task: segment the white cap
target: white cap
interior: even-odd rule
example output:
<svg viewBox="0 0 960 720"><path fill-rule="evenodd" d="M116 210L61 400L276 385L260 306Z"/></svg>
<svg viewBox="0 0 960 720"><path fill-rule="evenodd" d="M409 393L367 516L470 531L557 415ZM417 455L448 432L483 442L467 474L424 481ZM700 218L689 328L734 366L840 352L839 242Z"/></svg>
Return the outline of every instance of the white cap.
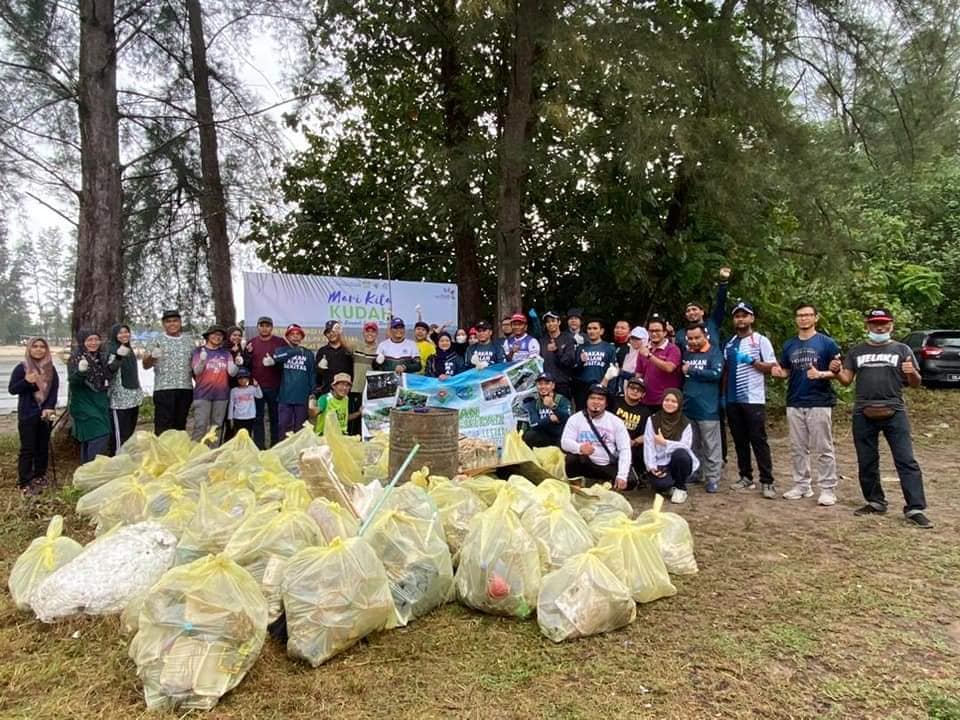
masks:
<svg viewBox="0 0 960 720"><path fill-rule="evenodd" d="M640 326L636 326L631 330L630 337L633 338L640 339L645 341L649 339L648 333L646 329Z"/></svg>

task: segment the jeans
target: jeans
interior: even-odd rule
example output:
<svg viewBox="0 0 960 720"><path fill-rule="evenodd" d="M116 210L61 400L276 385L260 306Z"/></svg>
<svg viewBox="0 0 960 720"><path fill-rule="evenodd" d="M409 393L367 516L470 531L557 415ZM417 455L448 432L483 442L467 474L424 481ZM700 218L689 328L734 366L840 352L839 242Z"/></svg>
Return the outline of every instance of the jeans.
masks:
<svg viewBox="0 0 960 720"><path fill-rule="evenodd" d="M692 474L693 461L689 451L684 448L678 448L671 453L669 465L659 468L666 471L665 475L661 477L649 474L652 485L657 492L663 492L674 488L685 491L687 483Z"/></svg>
<svg viewBox="0 0 960 720"><path fill-rule="evenodd" d="M891 451L905 501L904 512L908 517L923 511L926 507L921 469L913 454L910 424L905 410L897 410L892 417L884 420L870 420L857 411L853 416L853 438L857 456L860 486L866 502L877 509L885 510L887 505L879 474L879 434L883 434Z"/></svg>
<svg viewBox="0 0 960 720"><path fill-rule="evenodd" d="M787 416L791 448L793 483L807 490L811 487L813 466L815 463L818 482L821 489L831 489L837 486L837 472L832 430L832 409L828 407L811 407L807 408L787 407Z"/></svg>
<svg viewBox="0 0 960 720"><path fill-rule="evenodd" d="M98 455L105 455L109 445L110 435L108 434L86 441L80 442L81 448L81 465L91 461Z"/></svg>
<svg viewBox="0 0 960 720"><path fill-rule="evenodd" d="M212 426L220 430L224 423L227 411L228 400L215 400L195 399L193 403L194 421L190 438L196 442L200 441Z"/></svg>
<svg viewBox="0 0 960 720"><path fill-rule="evenodd" d="M617 478L618 465L613 463L606 465L596 465L587 456L572 454L566 454L565 461L565 468L567 476L571 478L581 476L585 478L585 485L589 485L595 482L612 482Z"/></svg>
<svg viewBox="0 0 960 720"><path fill-rule="evenodd" d="M279 388L261 388L263 397L255 400L256 414L252 433L253 439L258 448L266 450L265 437L265 425L269 416L270 436L270 448L279 442L280 434L277 397Z"/></svg>
<svg viewBox="0 0 960 720"><path fill-rule="evenodd" d="M52 425L38 414L31 417L23 417L18 420L18 428L20 443L18 459L18 487L25 487L35 478L44 477L47 471L49 456L49 444Z"/></svg>
<svg viewBox="0 0 960 720"><path fill-rule="evenodd" d="M299 431L307 419L307 405L278 403L279 425L279 429L282 437L285 437L287 433Z"/></svg>
<svg viewBox="0 0 960 720"><path fill-rule="evenodd" d="M153 395L155 407L155 434L159 435L168 429L185 430L188 416L193 399L193 391L189 389L173 389L169 390L156 390Z"/></svg>
<svg viewBox="0 0 960 720"><path fill-rule="evenodd" d="M693 439L692 448L694 453L700 462L700 471L706 483L716 483L720 480L722 464L722 428L719 420L701 420L697 421L691 420L690 423L693 429Z"/></svg>
<svg viewBox="0 0 960 720"><path fill-rule="evenodd" d="M753 469L751 459L751 447L756 458L761 484L774 484L771 452L767 437L765 404L728 403L726 410L727 420L734 442L740 477L753 480Z"/></svg>

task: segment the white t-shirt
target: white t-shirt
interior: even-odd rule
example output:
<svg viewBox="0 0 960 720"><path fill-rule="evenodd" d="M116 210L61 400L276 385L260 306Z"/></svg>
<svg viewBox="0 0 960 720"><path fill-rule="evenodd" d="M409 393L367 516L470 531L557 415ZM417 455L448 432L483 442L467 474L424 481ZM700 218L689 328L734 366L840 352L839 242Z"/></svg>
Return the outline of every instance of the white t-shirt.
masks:
<svg viewBox="0 0 960 720"><path fill-rule="evenodd" d="M632 462L630 437L624 422L614 414L605 411L599 418L590 418L607 447L618 454L618 467L617 478L626 479ZM561 440L561 448L567 453L580 454L580 444L588 442L593 445L593 452L589 457L590 461L599 466L610 465L611 459L590 426L583 412L576 412L567 420Z"/></svg>
<svg viewBox="0 0 960 720"><path fill-rule="evenodd" d="M386 339L380 343L377 349L378 356L381 353L385 358L397 360L402 360L415 358L419 359L420 355L419 350L415 342L409 339L405 339L399 343L395 342L391 339Z"/></svg>

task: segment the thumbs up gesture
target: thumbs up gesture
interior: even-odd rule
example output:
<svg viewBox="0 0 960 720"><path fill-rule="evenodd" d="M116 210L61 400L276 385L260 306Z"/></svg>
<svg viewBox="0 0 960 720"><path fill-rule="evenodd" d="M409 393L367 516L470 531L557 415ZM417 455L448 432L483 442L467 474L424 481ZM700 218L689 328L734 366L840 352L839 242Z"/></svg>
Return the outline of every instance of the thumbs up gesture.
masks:
<svg viewBox="0 0 960 720"><path fill-rule="evenodd" d="M39 382L41 378L39 373L35 371L30 371L25 374L25 379L27 383L35 384Z"/></svg>
<svg viewBox="0 0 960 720"><path fill-rule="evenodd" d="M613 363L610 363L604 375L605 380L609 381L619 376L620 372L619 368Z"/></svg>
<svg viewBox="0 0 960 720"><path fill-rule="evenodd" d="M376 358L376 362L381 365L385 362L385 356L382 352L378 354Z"/></svg>
<svg viewBox="0 0 960 720"><path fill-rule="evenodd" d="M120 357L125 357L129 355L131 351L130 347L126 345L122 344L118 346L116 351L116 355Z"/></svg>
<svg viewBox="0 0 960 720"><path fill-rule="evenodd" d="M162 349L158 346L156 346L150 350L150 356L154 359L160 359L163 354Z"/></svg>
<svg viewBox="0 0 960 720"><path fill-rule="evenodd" d="M242 366L244 363L243 355L241 354L237 354L235 358L235 364L238 366Z"/></svg>
<svg viewBox="0 0 960 720"><path fill-rule="evenodd" d="M842 364L839 354L830 361L829 370L834 373L839 373L842 369Z"/></svg>
<svg viewBox="0 0 960 720"><path fill-rule="evenodd" d="M199 359L201 363L205 363L208 359L208 355L207 351L205 347L203 347L200 352L199 355Z"/></svg>
<svg viewBox="0 0 960 720"><path fill-rule="evenodd" d="M816 380L820 379L820 372L817 368L815 363L811 363L811 364L807 371L807 375L808 379L812 380Z"/></svg>
<svg viewBox="0 0 960 720"><path fill-rule="evenodd" d="M269 354L264 356L262 362L263 366L267 367L271 367L275 365L275 359Z"/></svg>
<svg viewBox="0 0 960 720"><path fill-rule="evenodd" d="M905 375L912 375L916 373L915 365L914 365L913 361L908 359L903 362L901 366L902 373Z"/></svg>
<svg viewBox="0 0 960 720"><path fill-rule="evenodd" d="M89 369L89 362L85 357L81 357L78 363L78 371L85 374Z"/></svg>
<svg viewBox="0 0 960 720"><path fill-rule="evenodd" d="M658 430L655 436L655 443L660 446L664 446L667 444L667 440L665 438L662 434L661 430Z"/></svg>

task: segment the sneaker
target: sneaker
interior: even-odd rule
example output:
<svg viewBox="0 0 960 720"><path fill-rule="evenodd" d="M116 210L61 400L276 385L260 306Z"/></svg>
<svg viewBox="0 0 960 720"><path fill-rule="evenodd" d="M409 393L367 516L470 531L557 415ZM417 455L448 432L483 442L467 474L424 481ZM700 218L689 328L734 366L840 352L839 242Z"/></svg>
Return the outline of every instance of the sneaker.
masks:
<svg viewBox="0 0 960 720"><path fill-rule="evenodd" d="M763 483L762 486L762 494L764 498L769 499L776 499L777 495L773 483Z"/></svg>
<svg viewBox="0 0 960 720"><path fill-rule="evenodd" d="M740 479L732 485L732 489L737 490L752 490L756 488L756 484L752 479L744 477L740 477Z"/></svg>
<svg viewBox="0 0 960 720"><path fill-rule="evenodd" d="M905 516L907 521L922 529L933 529L933 524L922 512L918 512L911 515ZM677 502L675 499L673 502Z"/></svg>
<svg viewBox="0 0 960 720"><path fill-rule="evenodd" d="M18 488L22 497L32 497L40 494L40 489L38 488L31 482L26 485L20 486Z"/></svg>
<svg viewBox="0 0 960 720"><path fill-rule="evenodd" d="M862 507L854 511L854 515L859 516L864 516L874 514L884 514L887 512L886 508L881 509L869 504L867 504Z"/></svg>
<svg viewBox="0 0 960 720"><path fill-rule="evenodd" d="M823 506L832 506L836 504L836 496L833 489L822 489L818 499L818 505Z"/></svg>
<svg viewBox="0 0 960 720"><path fill-rule="evenodd" d="M688 495L687 491L675 487L670 498L672 503L677 504L681 504L686 502ZM915 515L911 519L916 517Z"/></svg>
<svg viewBox="0 0 960 720"><path fill-rule="evenodd" d="M789 500L797 500L810 497L814 494L810 487L806 487L799 485L795 485L791 489L784 493L783 493L782 497Z"/></svg>
<svg viewBox="0 0 960 720"><path fill-rule="evenodd" d="M717 493L719 489L718 482L714 481L706 482L705 488L705 492L710 493Z"/></svg>

